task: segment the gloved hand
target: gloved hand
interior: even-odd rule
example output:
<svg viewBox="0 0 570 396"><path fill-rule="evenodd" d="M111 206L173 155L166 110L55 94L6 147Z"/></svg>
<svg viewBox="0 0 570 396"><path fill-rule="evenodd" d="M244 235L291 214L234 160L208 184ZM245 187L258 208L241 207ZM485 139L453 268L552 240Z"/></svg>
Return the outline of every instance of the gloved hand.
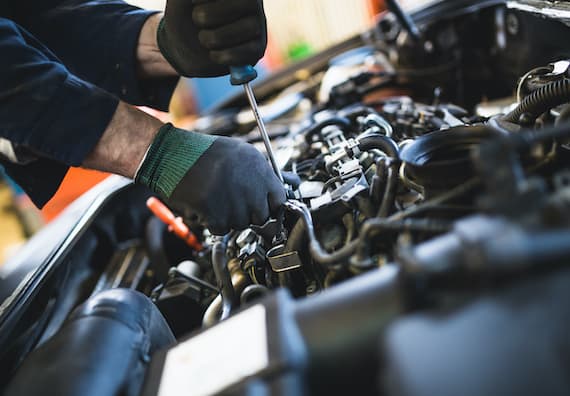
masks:
<svg viewBox="0 0 570 396"><path fill-rule="evenodd" d="M285 189L262 154L249 144L233 138L200 134L179 129L166 123L159 131L149 149L135 177L135 182L146 186L160 195L175 209L182 212L190 211L199 214L205 221L209 229L216 235L223 235L231 229L239 230L247 228L250 224L263 225L271 214L277 212L286 199Z"/></svg>
<svg viewBox="0 0 570 396"><path fill-rule="evenodd" d="M182 75L188 77L211 77L229 74L229 66L255 65L264 54L267 43L266 21L262 0L167 0L165 14L158 28L157 37L159 47L166 60Z"/></svg>

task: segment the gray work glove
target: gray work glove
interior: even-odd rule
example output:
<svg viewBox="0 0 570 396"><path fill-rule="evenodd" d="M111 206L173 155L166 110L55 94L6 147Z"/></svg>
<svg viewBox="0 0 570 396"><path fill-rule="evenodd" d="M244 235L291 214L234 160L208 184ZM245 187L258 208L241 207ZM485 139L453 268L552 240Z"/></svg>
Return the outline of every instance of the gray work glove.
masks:
<svg viewBox="0 0 570 396"><path fill-rule="evenodd" d="M211 77L229 74L229 66L255 65L263 57L267 44L267 29L262 0L167 0L165 14L158 28L157 37L159 47L166 60L182 75L188 77Z"/></svg>
<svg viewBox="0 0 570 396"><path fill-rule="evenodd" d="M165 124L159 131L152 144L135 177L135 182L145 185L158 194L175 209L183 213L190 211L201 216L212 233L216 235L223 235L232 229L237 230L245 229L250 225L263 225L272 214L276 214L286 199L285 189L262 154L251 145L234 138L199 134L175 128L170 124Z"/></svg>

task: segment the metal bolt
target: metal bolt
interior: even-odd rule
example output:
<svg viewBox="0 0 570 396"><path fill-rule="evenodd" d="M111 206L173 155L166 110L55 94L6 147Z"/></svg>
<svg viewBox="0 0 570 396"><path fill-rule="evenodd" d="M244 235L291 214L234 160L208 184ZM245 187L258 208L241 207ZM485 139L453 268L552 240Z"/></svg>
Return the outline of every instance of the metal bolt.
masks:
<svg viewBox="0 0 570 396"><path fill-rule="evenodd" d="M508 13L506 17L506 29L509 34L514 36L518 34L519 32L520 27L520 23L516 15L512 13Z"/></svg>
<svg viewBox="0 0 570 396"><path fill-rule="evenodd" d="M312 294L312 293L316 292L317 288L315 283L314 282L310 284L309 284L306 289L306 293L308 294Z"/></svg>
<svg viewBox="0 0 570 396"><path fill-rule="evenodd" d="M253 242L256 240L257 234L251 229L247 229L243 231L242 231L236 240L237 245L241 248L245 247L244 246Z"/></svg>

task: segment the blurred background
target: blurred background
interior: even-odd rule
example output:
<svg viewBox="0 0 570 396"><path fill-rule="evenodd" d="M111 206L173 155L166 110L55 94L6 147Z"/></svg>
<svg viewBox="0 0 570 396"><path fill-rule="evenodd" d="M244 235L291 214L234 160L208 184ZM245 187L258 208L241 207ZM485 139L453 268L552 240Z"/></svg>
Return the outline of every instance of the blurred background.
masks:
<svg viewBox="0 0 570 396"><path fill-rule="evenodd" d="M365 30L373 24L378 14L384 10L383 0L265 0L264 4L267 16L269 40L266 55L257 67L261 75L266 75L292 63L303 59ZM104 173L75 168L69 172L54 198L40 211L31 202L19 187L4 175L0 181L0 264L17 252L18 248L32 235L55 217L79 196L107 177ZM190 128L199 113L213 106L240 88L230 86L227 77L213 79L181 79L172 101L169 113L162 113L149 109L143 109L166 121L170 121L182 127ZM130 4L149 9L164 10L165 0L127 0ZM401 0L401 4L408 9L412 9L434 0Z"/></svg>

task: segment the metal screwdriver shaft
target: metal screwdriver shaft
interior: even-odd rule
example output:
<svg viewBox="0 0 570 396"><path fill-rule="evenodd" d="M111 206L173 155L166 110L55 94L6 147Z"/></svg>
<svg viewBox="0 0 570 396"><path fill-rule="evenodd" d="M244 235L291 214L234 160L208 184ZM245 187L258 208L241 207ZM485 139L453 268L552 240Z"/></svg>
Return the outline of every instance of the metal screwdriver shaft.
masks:
<svg viewBox="0 0 570 396"><path fill-rule="evenodd" d="M245 91L253 113L257 123L261 135L266 148L267 153L272 166L277 176L282 183L284 183L284 180L275 158L271 145L271 143L262 118L259 111L253 91L249 83L243 85Z"/></svg>
<svg viewBox="0 0 570 396"><path fill-rule="evenodd" d="M252 66L245 66L241 67L230 67L231 75L231 81L232 85L243 85L250 107L254 116L261 135L271 164L275 173L281 182L284 183L283 177L275 158L271 145L270 139L259 111L257 103L253 90L250 85L249 82L257 77L257 73Z"/></svg>

